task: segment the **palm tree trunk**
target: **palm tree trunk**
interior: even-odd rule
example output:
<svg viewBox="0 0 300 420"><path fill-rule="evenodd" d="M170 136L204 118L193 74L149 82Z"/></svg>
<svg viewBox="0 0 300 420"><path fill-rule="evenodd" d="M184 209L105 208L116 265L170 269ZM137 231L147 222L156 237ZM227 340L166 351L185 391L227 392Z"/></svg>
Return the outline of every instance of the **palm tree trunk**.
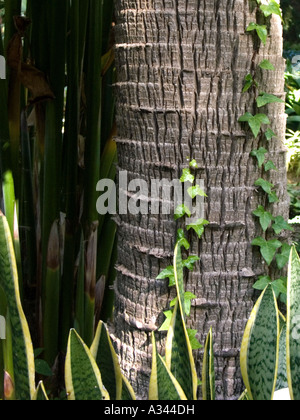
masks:
<svg viewBox="0 0 300 420"><path fill-rule="evenodd" d="M199 331L198 339L203 343L211 326L214 332L217 376L217 394L219 399L236 399L242 392L243 386L239 369L239 351L244 328L253 305L254 294L252 287L258 276L266 273L266 268L257 250L250 245L252 241L261 231L252 213L266 199L253 185L263 173L249 153L265 144L262 136L255 140L252 134L238 122L239 116L255 110L255 92L242 94L245 77L264 59L269 59L276 68L275 72L258 72L257 77L263 90L284 97L284 61L282 57L282 33L280 21L276 16L271 19L271 34L265 47L245 30L250 22L256 22L256 1L241 0L116 0L116 18L117 108L119 171L128 171L128 182L141 177L150 187L151 179L178 179L188 157L196 159L199 166L197 177L203 179L208 198L204 216L210 223L201 241L192 241L192 252L201 258L196 271L187 278L187 289L199 297L194 303L190 324ZM171 264L177 225L168 215L120 215L119 219L119 240L115 306L114 339L120 355L123 369L142 398L147 395L151 359L150 332L160 326L163 320L162 311L167 309L170 296L167 281L155 280L162 269ZM288 215L288 201L285 190L286 174L283 141L285 130L284 104L275 104L268 107L268 115L272 121L272 128L278 135L269 146L270 156L279 170L273 172L270 179L278 188L279 203L274 206L274 212L284 216ZM202 351L195 355L200 374Z"/></svg>

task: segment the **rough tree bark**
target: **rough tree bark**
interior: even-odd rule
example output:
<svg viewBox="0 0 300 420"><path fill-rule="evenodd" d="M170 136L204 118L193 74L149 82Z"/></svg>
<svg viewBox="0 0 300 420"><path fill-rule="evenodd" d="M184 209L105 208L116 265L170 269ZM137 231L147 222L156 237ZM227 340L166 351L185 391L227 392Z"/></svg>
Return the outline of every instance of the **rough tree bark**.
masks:
<svg viewBox="0 0 300 420"><path fill-rule="evenodd" d="M244 328L253 305L253 284L259 275L267 273L257 249L251 247L251 241L262 233L252 213L260 203L265 205L265 195L254 187L255 181L263 175L250 152L266 144L262 136L255 140L251 133L237 121L246 111L255 112L255 92L242 94L245 76L264 59L269 59L277 69L273 72L257 71L262 90L284 97L284 61L282 57L282 31L279 17L266 20L271 27L267 46L260 45L253 35L245 32L248 24L257 20L257 3L249 0L116 0L116 57L118 80L116 85L119 169L128 172L128 180L142 178L150 185L151 179L177 179L188 157L196 159L199 166L198 177L204 179L208 197L205 216L210 223L201 241L193 241L192 252L199 255L201 259L194 273L187 278L187 289L198 296L193 305L190 325L199 331L198 337L203 343L211 326L214 332L217 379L217 394L219 399L235 399L241 394L243 387L239 367L239 351ZM177 226L170 215L128 215L119 216L119 250L115 305L114 340L119 352L123 368L141 399L147 396L151 357L150 332L160 326L170 298L167 281L155 280L161 270L171 263ZM279 170L268 177L276 186L280 202L274 206L274 213L287 216L285 153L283 143L285 128L284 104L273 104L265 109L272 122L272 128L278 135L269 144L269 158L273 160ZM202 351L195 354L200 374Z"/></svg>

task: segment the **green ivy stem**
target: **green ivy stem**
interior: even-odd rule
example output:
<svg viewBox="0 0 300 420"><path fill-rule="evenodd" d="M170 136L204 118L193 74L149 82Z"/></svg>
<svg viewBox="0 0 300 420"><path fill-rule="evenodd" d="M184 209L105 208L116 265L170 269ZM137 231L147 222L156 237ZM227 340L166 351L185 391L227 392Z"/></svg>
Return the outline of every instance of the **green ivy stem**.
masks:
<svg viewBox="0 0 300 420"><path fill-rule="evenodd" d="M180 181L183 183L189 182L192 186L187 189L189 195L193 200L198 196L203 197L207 197L204 191L195 182L195 176L192 172L198 169L198 165L196 160L190 160L188 168L183 169ZM185 227L187 231L192 231L197 234L197 235L200 240L209 221L202 219L197 219L199 220L188 222L186 221ZM174 266L169 266L160 273L157 279L169 279L169 287L172 287L176 286L175 277L175 271ZM185 204L180 204L175 210L174 219L176 221L187 217L190 218L192 214L191 209ZM185 315L190 317L191 307L191 301L197 297L191 292L183 292L183 298ZM184 229L178 229L177 234L177 241L176 246L183 247L188 251L190 248L190 242L186 239ZM182 261L182 269L186 268L190 271L194 270L195 263L201 259L197 256L191 254L187 259ZM197 330L187 329L192 348L194 351L202 347L196 338ZM158 331L168 331L173 315L173 310L169 310L164 313L166 320ZM175 307L178 297L176 297L170 304L171 308Z"/></svg>

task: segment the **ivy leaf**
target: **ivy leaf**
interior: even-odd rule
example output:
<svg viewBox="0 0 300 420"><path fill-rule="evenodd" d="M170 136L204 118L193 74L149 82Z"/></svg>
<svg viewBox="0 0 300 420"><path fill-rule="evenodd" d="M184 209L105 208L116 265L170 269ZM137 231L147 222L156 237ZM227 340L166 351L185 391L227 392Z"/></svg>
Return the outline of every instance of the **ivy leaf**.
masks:
<svg viewBox="0 0 300 420"><path fill-rule="evenodd" d="M258 280L254 285L253 288L257 290L261 290L261 291L265 289L272 281L270 277L268 276L260 276Z"/></svg>
<svg viewBox="0 0 300 420"><path fill-rule="evenodd" d="M280 235L283 230L293 230L293 229L289 224L282 216L279 216L275 218L275 222L272 227L273 227L274 231L275 231L276 235Z"/></svg>
<svg viewBox="0 0 300 420"><path fill-rule="evenodd" d="M190 316L191 308L191 301L194 299L196 299L196 296L190 292L185 292L184 295L184 304L185 314L188 316ZM178 297L177 297L173 299L170 304L170 307L174 307L176 304L178 300Z"/></svg>
<svg viewBox="0 0 300 420"><path fill-rule="evenodd" d="M281 254L276 255L276 259L277 265L280 270L284 268L287 264L289 261L291 249L291 246L285 243L282 246Z"/></svg>
<svg viewBox="0 0 300 420"><path fill-rule="evenodd" d="M282 13L280 7L280 5L274 0L269 0L268 4L262 4L260 7L265 17L268 17L273 14L278 15L282 20Z"/></svg>
<svg viewBox="0 0 300 420"><path fill-rule="evenodd" d="M274 188L274 185L267 181L261 178L255 182L255 186L261 187L268 195L272 194L272 188Z"/></svg>
<svg viewBox="0 0 300 420"><path fill-rule="evenodd" d="M203 190L201 189L199 185L195 185L197 186L190 187L188 190L188 193L193 200L196 196L204 197L208 197L207 196Z"/></svg>
<svg viewBox="0 0 300 420"><path fill-rule="evenodd" d="M274 185L267 181L261 178L255 182L255 186L259 186L260 187L268 194L269 202L271 203L275 203L279 201L279 199L276 194L275 191L272 191L272 188L274 188Z"/></svg>
<svg viewBox="0 0 300 420"><path fill-rule="evenodd" d="M260 224L264 232L267 230L270 224L273 220L273 218L272 214L265 210L263 206L260 205L257 210L253 212L254 215L260 218Z"/></svg>
<svg viewBox="0 0 300 420"><path fill-rule="evenodd" d="M269 141L274 137L276 137L276 135L272 130L270 127L266 132L265 135L267 140Z"/></svg>
<svg viewBox="0 0 300 420"><path fill-rule="evenodd" d="M271 170L275 170L278 171L278 169L277 168L273 162L274 161L268 161L264 166L265 171L267 172Z"/></svg>
<svg viewBox="0 0 300 420"><path fill-rule="evenodd" d="M265 161L265 156L268 152L265 148L261 147L261 148L257 150L253 150L251 153L251 156L256 157L258 161L259 167L260 169Z"/></svg>
<svg viewBox="0 0 300 420"><path fill-rule="evenodd" d="M190 256L185 260L183 262L183 266L191 271L195 270L194 269L194 266L196 262L200 260L201 259L197 256L192 256L194 255Z"/></svg>
<svg viewBox="0 0 300 420"><path fill-rule="evenodd" d="M196 160L192 160L189 165L190 165L190 167L194 169L198 169L198 165Z"/></svg>
<svg viewBox="0 0 300 420"><path fill-rule="evenodd" d="M158 331L161 332L170 330L169 329L171 324L173 313L170 309L169 311L164 312L166 319L163 324Z"/></svg>
<svg viewBox="0 0 300 420"><path fill-rule="evenodd" d="M273 65L270 61L266 59L267 60L263 60L259 65L260 68L264 70L266 70L275 71L275 67Z"/></svg>
<svg viewBox="0 0 300 420"><path fill-rule="evenodd" d="M40 375L42 375L46 377L50 377L53 376L53 373L49 365L46 361L40 359L36 359L35 362L35 372Z"/></svg>
<svg viewBox="0 0 300 420"><path fill-rule="evenodd" d="M252 22L247 28L247 31L256 31L257 34L263 43L265 45L267 41L268 33L267 26L265 25L260 25L256 23Z"/></svg>
<svg viewBox="0 0 300 420"><path fill-rule="evenodd" d="M252 243L253 246L259 246L261 251L261 253L266 262L268 266L270 266L276 253L278 249L282 247L282 243L276 239L268 241L261 237L260 237L253 240Z"/></svg>
<svg viewBox="0 0 300 420"><path fill-rule="evenodd" d="M185 234L183 229L178 229L177 234L177 242L178 242L180 246L182 246L187 250L191 249L190 248L190 245L188 241L185 237Z"/></svg>
<svg viewBox="0 0 300 420"><path fill-rule="evenodd" d="M190 343L193 351L194 350L198 350L202 348L203 347L199 342L196 337L196 335L198 331L196 330L191 329L187 329L188 337L189 335Z"/></svg>
<svg viewBox="0 0 300 420"><path fill-rule="evenodd" d="M245 79L245 85L242 92L244 93L248 91L253 85L254 84L254 80L251 74L248 74Z"/></svg>
<svg viewBox="0 0 300 420"><path fill-rule="evenodd" d="M182 204L177 207L175 211L174 219L177 220L185 216L186 214L189 217L191 217L191 212L189 208L184 204Z"/></svg>
<svg viewBox="0 0 300 420"><path fill-rule="evenodd" d="M258 135L260 131L262 124L266 124L269 125L270 121L266 114L258 114L254 116L250 113L248 112L243 115L243 116L239 118L239 122L248 122L249 125L255 138L257 138Z"/></svg>
<svg viewBox="0 0 300 420"><path fill-rule="evenodd" d="M197 222L189 224L187 227L187 230L193 229L197 234L199 238L199 240L202 236L204 232L205 226L208 225L209 225L209 223L208 221L203 219L199 219Z"/></svg>
<svg viewBox="0 0 300 420"><path fill-rule="evenodd" d="M269 203L276 203L280 200L279 199L276 193L274 192L276 191L273 191L268 195Z"/></svg>
<svg viewBox="0 0 300 420"><path fill-rule="evenodd" d="M263 92L260 95L257 99L257 104L259 108L264 106L268 104L277 103L284 103L284 101L276 96L272 94L268 94Z"/></svg>
<svg viewBox="0 0 300 420"><path fill-rule="evenodd" d="M193 183L195 179L194 175L192 175L189 168L185 168L184 170L183 168L183 172L181 177L180 180L183 183L188 182Z"/></svg>
<svg viewBox="0 0 300 420"><path fill-rule="evenodd" d="M287 279L286 277L282 277L282 278L276 280L271 283L273 289L277 299L278 299L279 295L282 294L286 296L287 294Z"/></svg>
<svg viewBox="0 0 300 420"><path fill-rule="evenodd" d="M169 278L169 287L171 287L175 286L176 282L175 281L175 277L174 268L173 266L169 266L169 267L162 271L156 279L159 280L160 280L164 279Z"/></svg>

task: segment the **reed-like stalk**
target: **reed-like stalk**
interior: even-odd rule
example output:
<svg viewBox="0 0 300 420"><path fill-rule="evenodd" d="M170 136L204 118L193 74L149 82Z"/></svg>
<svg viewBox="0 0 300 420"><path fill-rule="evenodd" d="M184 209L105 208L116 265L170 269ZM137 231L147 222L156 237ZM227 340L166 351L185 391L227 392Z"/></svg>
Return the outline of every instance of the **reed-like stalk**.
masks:
<svg viewBox="0 0 300 420"><path fill-rule="evenodd" d="M0 80L0 163L3 206L15 244L21 291L24 284L23 301L31 311L29 315L35 346L44 348L43 358L52 366L59 352L65 352L70 329L75 327L89 346L94 336L95 308L95 287L101 276L106 297L115 276L114 267L116 248L115 242L116 226L109 217L98 216L96 205L98 194L96 186L101 177L115 179L116 146L112 139L114 118L114 101L112 93L112 85L114 78L114 57L110 32L113 10L113 1L106 0L6 0L5 5L5 38L0 37L0 54L4 54L12 39L20 48L17 65L13 61L6 80ZM10 349L6 345L4 354L0 352L0 361L13 379L13 367ZM15 26L13 17L21 14L21 4L26 6L26 14L32 23L26 23L23 30ZM106 314L112 314L112 299L103 302ZM36 95L40 82L44 89ZM0 311L5 308L2 297ZM101 310L96 316L102 318L103 314ZM0 388L0 399L4 390ZM23 73L26 69L26 81Z"/></svg>

